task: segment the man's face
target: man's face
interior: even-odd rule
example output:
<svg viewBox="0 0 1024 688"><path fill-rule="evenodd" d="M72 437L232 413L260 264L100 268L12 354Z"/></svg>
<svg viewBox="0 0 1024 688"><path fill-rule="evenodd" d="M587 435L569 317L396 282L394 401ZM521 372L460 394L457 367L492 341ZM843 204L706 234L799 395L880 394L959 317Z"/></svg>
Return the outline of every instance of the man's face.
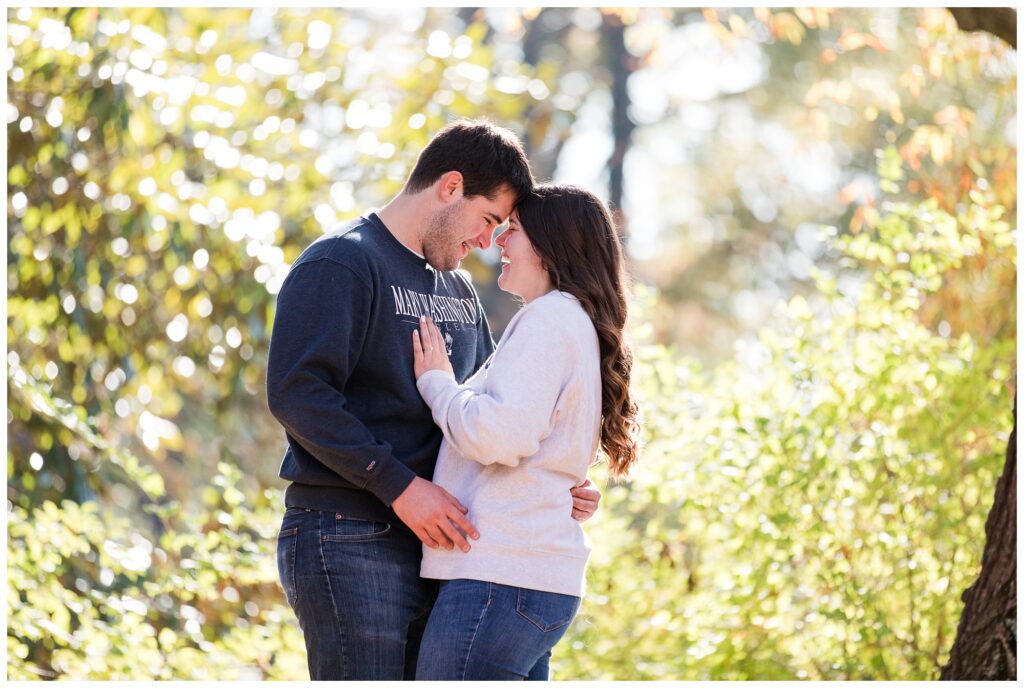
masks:
<svg viewBox="0 0 1024 688"><path fill-rule="evenodd" d="M423 236L423 247L424 255L429 264L439 271L455 270L473 248L488 249L494 229L505 221L511 213L515 197L511 191L503 188L492 200L484 196L462 197L447 204L433 215Z"/></svg>

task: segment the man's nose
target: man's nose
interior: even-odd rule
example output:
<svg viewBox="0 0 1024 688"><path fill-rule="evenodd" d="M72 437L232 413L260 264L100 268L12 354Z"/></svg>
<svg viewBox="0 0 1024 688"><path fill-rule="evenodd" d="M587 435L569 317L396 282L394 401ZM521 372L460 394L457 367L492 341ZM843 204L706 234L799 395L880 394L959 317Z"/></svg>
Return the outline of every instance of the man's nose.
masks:
<svg viewBox="0 0 1024 688"><path fill-rule="evenodd" d="M486 250L490 247L492 231L489 228L484 230L479 234L475 245L482 250Z"/></svg>

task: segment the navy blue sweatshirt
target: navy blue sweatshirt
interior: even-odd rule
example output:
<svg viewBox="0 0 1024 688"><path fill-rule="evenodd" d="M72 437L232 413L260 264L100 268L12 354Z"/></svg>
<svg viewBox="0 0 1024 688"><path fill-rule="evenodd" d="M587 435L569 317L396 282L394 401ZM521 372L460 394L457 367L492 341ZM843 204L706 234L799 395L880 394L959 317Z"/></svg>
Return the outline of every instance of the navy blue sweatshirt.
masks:
<svg viewBox="0 0 1024 688"><path fill-rule="evenodd" d="M311 244L293 264L278 296L268 360L267 385L269 409L286 430L288 446L278 475L292 483L285 492L286 505L344 513L351 516L403 525L389 506L417 476L431 480L442 436L415 384L411 337L421 315L432 317L444 335L455 376L461 383L493 353L494 345L480 301L466 277L457 271L440 272L399 242L373 213Z"/></svg>

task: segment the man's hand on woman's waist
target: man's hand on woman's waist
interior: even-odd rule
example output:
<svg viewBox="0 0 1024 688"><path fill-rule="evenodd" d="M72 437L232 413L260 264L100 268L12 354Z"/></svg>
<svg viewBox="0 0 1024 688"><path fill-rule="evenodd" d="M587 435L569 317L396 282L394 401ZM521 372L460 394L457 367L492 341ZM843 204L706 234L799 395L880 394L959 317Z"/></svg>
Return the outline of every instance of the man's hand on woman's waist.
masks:
<svg viewBox="0 0 1024 688"><path fill-rule="evenodd" d="M601 496L599 489L592 487L591 480L587 479L580 485L569 490L573 497L572 517L580 522L584 522L593 516L597 509Z"/></svg>
<svg viewBox="0 0 1024 688"><path fill-rule="evenodd" d="M468 511L456 498L438 485L417 476L391 505L396 514L426 546L435 549L440 548L450 550L456 545L464 552L470 551L470 546L466 538L479 539L479 533L465 515Z"/></svg>

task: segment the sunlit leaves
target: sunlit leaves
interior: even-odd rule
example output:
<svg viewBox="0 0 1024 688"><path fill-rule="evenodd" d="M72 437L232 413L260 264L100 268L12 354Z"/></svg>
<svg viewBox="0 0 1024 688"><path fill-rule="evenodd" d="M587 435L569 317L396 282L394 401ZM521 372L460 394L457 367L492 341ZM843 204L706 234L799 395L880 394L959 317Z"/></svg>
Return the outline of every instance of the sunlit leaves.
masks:
<svg viewBox="0 0 1024 688"><path fill-rule="evenodd" d="M98 508L96 503L44 502L29 512L16 506L8 518L8 648L15 661L8 666L9 677L20 679L61 676L76 679L227 679L298 678L305 669L301 636L279 594L273 552L273 539L282 504L256 496L238 500L239 471L222 464L217 483L226 498L209 502L210 517L183 512L175 505L151 511L175 531L156 540L126 518Z"/></svg>
<svg viewBox="0 0 1024 688"><path fill-rule="evenodd" d="M557 678L931 678L951 641L960 597L978 565L985 515L1010 421L1006 387L1013 379L1016 254L1016 150L1011 138L1016 66L1005 46L959 35L944 9L870 13L813 9L656 13L578 8L566 43L520 61L526 31L566 17L546 10L479 12L464 26L445 10L20 9L9 12L8 126L9 674L12 678L303 678L301 635L277 585L273 541L282 508L276 477L283 435L267 418L261 386L276 285L310 239L394 194L429 135L452 116L488 116L517 130L538 155L556 156L577 111L603 112L592 57L603 16L624 19L630 57L655 71L681 35L706 39L725 63L740 53L751 67L720 109L685 98L659 106L667 118L635 133L657 149L655 173L665 180L670 224L689 244L656 246L674 280L690 265L707 266L713 279L672 281L676 300L715 292L719 272L745 278L772 264L778 229L819 248L778 268L836 256L836 270L803 267L811 289L801 297L756 286L755 310L777 299L769 327L740 344L730 362L709 371L656 340L649 302L634 313L637 391L645 412L643 459L630 484L610 484L590 531L595 546L584 612L556 653ZM714 347L707 329L671 325ZM728 146L701 147L722 131ZM690 187L704 206L679 201ZM814 171L838 168L834 183ZM793 195L794 180L814 193Z"/></svg>
<svg viewBox="0 0 1024 688"><path fill-rule="evenodd" d="M494 58L483 22L455 29L444 12L177 8L21 8L8 13L12 67L8 84L8 185L9 497L13 507L11 542L26 555L12 558L13 576L9 645L16 677L123 678L298 678L305 671L298 632L277 588L272 539L282 507L264 487L275 482L284 434L267 418L262 383L275 295L289 265L311 240L397 192L428 136L454 116L487 116L518 129L524 108L548 91L531 68ZM493 89L494 76L514 69L530 87L515 95ZM102 516L82 516L75 505L100 503ZM76 540L71 529L80 522L90 530ZM133 515L131 526L110 511ZM439 48L424 61L430 40ZM100 551L117 561L94 561ZM42 550L39 533L54 547Z"/></svg>
<svg viewBox="0 0 1024 688"><path fill-rule="evenodd" d="M426 13L178 9L94 9L61 11L28 8L10 13L14 72L9 91L9 338L25 369L35 376L51 360L62 361L61 375L51 382L57 395L114 419L111 429L137 451L154 450L135 429L145 412L213 436L221 431L228 408L240 420L261 412L261 368L275 295L290 263L310 240L396 192L428 135L453 116L494 114L513 125L533 95L494 92L491 76L511 63L495 64L482 22L453 34ZM170 450L176 458L203 443L187 430L186 440ZM431 40L447 48L423 62L422 50ZM113 388L104 383L115 368L126 378ZM176 418L191 405L193 418ZM405 32L392 33L397 16ZM516 65L531 84L537 78Z"/></svg>
<svg viewBox="0 0 1024 688"><path fill-rule="evenodd" d="M1000 279L1013 285L1015 232L1001 203L1017 204L1010 187L993 188L985 158L1000 167L1016 153L1000 143L978 146L971 113L946 107L901 145L879 147L876 159L881 201L859 178L845 187L844 202L857 201L847 235L838 240L842 268L868 271L867 283L816 271L817 306L797 297L775 312L772 326L736 350L736 362L704 374L686 370L669 350L639 348L637 382L649 421L644 459L630 487L610 487L592 531L612 551L594 554L589 602L566 643L557 650L559 677L623 678L619 667L629 664L638 678L738 679L755 678L935 678L951 644L962 591L972 582L979 563L983 524L1010 427L1007 381L1015 350L1012 303L999 305ZM825 97L842 103L855 96L849 82L825 81L812 88L807 105L814 107ZM951 186L919 158L947 166L953 155L966 157L966 168ZM622 608L639 610L640 619L615 617Z"/></svg>
<svg viewBox="0 0 1024 688"><path fill-rule="evenodd" d="M644 456L629 485L610 485L589 531L596 544L584 607L565 642L556 648L555 677L670 679L934 679L953 640L963 590L973 581L981 556L984 520L1009 433L1010 405L1002 385L1015 348L1011 338L981 349L969 334L953 339L932 333L919 323L920 294L937 288L931 275L949 269L971 251L971 235L932 204L883 203L876 231L840 241L844 253L872 274L855 296L838 294L831 276L819 275L821 300L792 299L775 310L773 326L737 347L735 361L704 373L669 349L641 344L634 377L646 419ZM898 258L905 250L922 260Z"/></svg>

